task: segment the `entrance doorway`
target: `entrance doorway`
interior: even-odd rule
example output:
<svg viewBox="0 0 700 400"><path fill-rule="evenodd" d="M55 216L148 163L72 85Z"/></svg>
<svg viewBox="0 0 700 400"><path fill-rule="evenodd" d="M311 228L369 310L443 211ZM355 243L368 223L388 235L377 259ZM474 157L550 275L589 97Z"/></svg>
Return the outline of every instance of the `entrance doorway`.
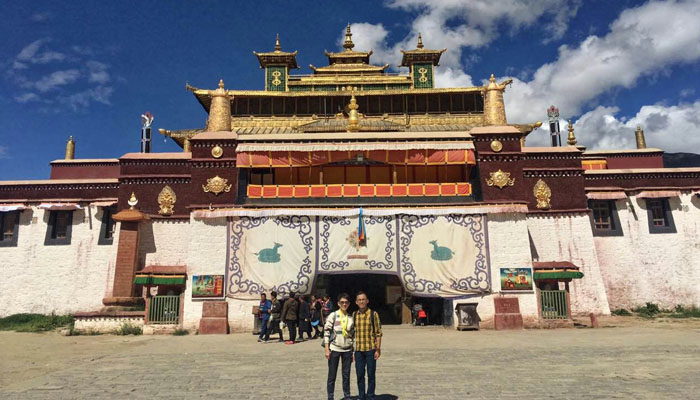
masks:
<svg viewBox="0 0 700 400"><path fill-rule="evenodd" d="M378 313L383 325L396 324L401 324L401 312L402 308L401 301L403 292L399 276L379 274L353 273L351 274L320 274L316 280L314 293L320 295L329 295L335 308L338 294L345 292L351 296L351 303L350 312L355 311L357 307L354 302L355 294L360 291L365 292L370 300L370 308Z"/></svg>

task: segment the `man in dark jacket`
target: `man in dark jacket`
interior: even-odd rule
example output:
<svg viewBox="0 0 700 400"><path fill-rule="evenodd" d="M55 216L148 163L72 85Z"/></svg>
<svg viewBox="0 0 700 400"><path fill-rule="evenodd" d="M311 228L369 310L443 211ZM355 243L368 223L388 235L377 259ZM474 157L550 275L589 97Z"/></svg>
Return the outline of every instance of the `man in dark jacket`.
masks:
<svg viewBox="0 0 700 400"><path fill-rule="evenodd" d="M285 344L295 344L298 315L299 304L295 297L295 292L290 292L289 298L285 302L282 311L281 318L287 326L289 331L290 336L290 340L285 342Z"/></svg>
<svg viewBox="0 0 700 400"><path fill-rule="evenodd" d="M299 337L300 341L304 341L304 333L306 333L308 339L311 339L310 332L310 325L311 311L309 303L306 297L302 295L298 296L299 302L299 327L298 325L299 333Z"/></svg>
<svg viewBox="0 0 700 400"><path fill-rule="evenodd" d="M280 327L282 306L281 302L277 298L277 293L273 291L271 294L271 299L272 307L270 313L269 327L268 328L265 335L265 342L268 342L270 334L279 333L279 340L280 342L284 341L283 335L283 331Z"/></svg>

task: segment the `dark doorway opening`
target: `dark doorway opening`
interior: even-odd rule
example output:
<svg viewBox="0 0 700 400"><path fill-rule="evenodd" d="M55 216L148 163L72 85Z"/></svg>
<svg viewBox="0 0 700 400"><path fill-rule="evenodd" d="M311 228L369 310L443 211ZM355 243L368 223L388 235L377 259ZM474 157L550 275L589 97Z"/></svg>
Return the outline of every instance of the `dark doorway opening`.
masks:
<svg viewBox="0 0 700 400"><path fill-rule="evenodd" d="M378 313L383 324L401 324L401 301L403 293L401 283L398 276L392 275L376 274L350 273L348 274L321 274L317 277L314 294L319 295L329 294L336 308L337 296L344 292L351 296L351 312L357 310L354 300L356 292L362 291L366 293L370 301L369 307Z"/></svg>

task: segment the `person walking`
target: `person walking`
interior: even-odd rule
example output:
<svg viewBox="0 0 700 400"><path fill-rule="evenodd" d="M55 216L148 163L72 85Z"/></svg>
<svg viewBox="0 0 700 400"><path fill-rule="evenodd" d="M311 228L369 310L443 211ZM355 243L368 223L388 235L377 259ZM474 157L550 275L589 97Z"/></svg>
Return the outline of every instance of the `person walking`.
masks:
<svg viewBox="0 0 700 400"><path fill-rule="evenodd" d="M314 335L311 339L315 339L323 336L322 331L323 324L322 317L322 300L312 295L311 306L311 321L310 325L314 330Z"/></svg>
<svg viewBox="0 0 700 400"><path fill-rule="evenodd" d="M258 342L262 342L267 335L269 338L269 334L267 334L268 327L268 323L270 318L270 312L272 307L272 303L267 299L265 293L261 293L261 298L258 310L258 318L260 321L260 330L258 338Z"/></svg>
<svg viewBox="0 0 700 400"><path fill-rule="evenodd" d="M307 338L311 340L310 331L310 323L311 313L310 306L307 300L306 296L300 295L299 298L299 323L298 327L299 333L299 341L304 341L304 334L306 334Z"/></svg>
<svg viewBox="0 0 700 400"><path fill-rule="evenodd" d="M277 293L273 291L271 293L271 302L270 319L268 324L268 328L266 331L264 341L267 342L269 341L269 336L275 333L279 333L279 337L278 341L284 341L283 332L280 326L280 322L282 307L281 303L277 297Z"/></svg>
<svg viewBox="0 0 700 400"><path fill-rule="evenodd" d="M338 302L339 310L329 314L324 326L324 338L325 356L328 361L327 394L329 400L333 400L338 366L339 362L342 363L341 376L342 374L342 388L345 400L350 398L350 371L353 357L354 327L352 316L348 314L348 310L350 303L350 299L349 295L345 293L341 293L338 297Z"/></svg>
<svg viewBox="0 0 700 400"><path fill-rule="evenodd" d="M360 400L373 400L375 395L375 381L376 363L381 354L381 350L382 332L380 319L378 313L368 308L369 300L365 292L359 291L356 296L356 303L359 309L353 313L353 318L355 329L355 350L354 354L358 391ZM367 374L367 386L365 392L365 371Z"/></svg>
<svg viewBox="0 0 700 400"><path fill-rule="evenodd" d="M299 302L296 300L294 292L290 292L289 298L285 302L282 311L281 318L288 328L290 337L290 340L285 342L285 344L294 344L296 339L296 333L298 316L299 306Z"/></svg>

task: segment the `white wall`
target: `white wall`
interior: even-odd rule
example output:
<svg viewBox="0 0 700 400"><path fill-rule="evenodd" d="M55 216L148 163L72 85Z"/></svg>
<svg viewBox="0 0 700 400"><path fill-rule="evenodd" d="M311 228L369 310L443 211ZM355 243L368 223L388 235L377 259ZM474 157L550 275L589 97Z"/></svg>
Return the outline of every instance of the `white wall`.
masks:
<svg viewBox="0 0 700 400"><path fill-rule="evenodd" d="M532 267L532 261L530 251L530 246L527 233L528 225L525 214L515 213L505 213L503 214L488 214L487 222L490 266L491 270L492 290L494 294L483 296L476 296L466 299L461 299L454 302L455 306L461 303L478 303L477 310L484 326L492 325L495 311L493 298L501 296L500 289L500 268L517 267ZM518 297L520 309L525 324L534 323L538 318L537 298L534 291L525 293L503 293L503 297ZM458 322L455 317L455 327Z"/></svg>
<svg viewBox="0 0 700 400"><path fill-rule="evenodd" d="M528 230L533 243L533 259L543 262L552 261L569 261L578 266L585 276L581 279L573 279L570 285L571 313L586 313L609 314L610 310L601 272L601 268L590 224L590 220L587 214L530 214L527 219Z"/></svg>
<svg viewBox="0 0 700 400"><path fill-rule="evenodd" d="M44 245L50 211L34 208L21 211L17 247L0 247L0 270L2 274L0 281L0 317L18 313L64 314L82 311L95 311L102 307L102 300L109 288L111 292L111 281L114 269L118 239L116 232L113 245L98 245L102 214L102 207L91 207L87 209L73 211L71 245Z"/></svg>
<svg viewBox="0 0 700 400"><path fill-rule="evenodd" d="M190 225L189 220L174 220L154 219L139 224L139 269L149 265L156 265L179 266L186 265L190 240Z"/></svg>
<svg viewBox="0 0 700 400"><path fill-rule="evenodd" d="M611 309L629 308L650 302L659 304L663 308L672 308L676 305L700 305L700 198L690 193L685 193L678 197L674 197L669 200L677 233L649 234L646 201L633 196L626 200L616 200L616 206L624 236L610 237L593 237L603 278L607 289Z"/></svg>

